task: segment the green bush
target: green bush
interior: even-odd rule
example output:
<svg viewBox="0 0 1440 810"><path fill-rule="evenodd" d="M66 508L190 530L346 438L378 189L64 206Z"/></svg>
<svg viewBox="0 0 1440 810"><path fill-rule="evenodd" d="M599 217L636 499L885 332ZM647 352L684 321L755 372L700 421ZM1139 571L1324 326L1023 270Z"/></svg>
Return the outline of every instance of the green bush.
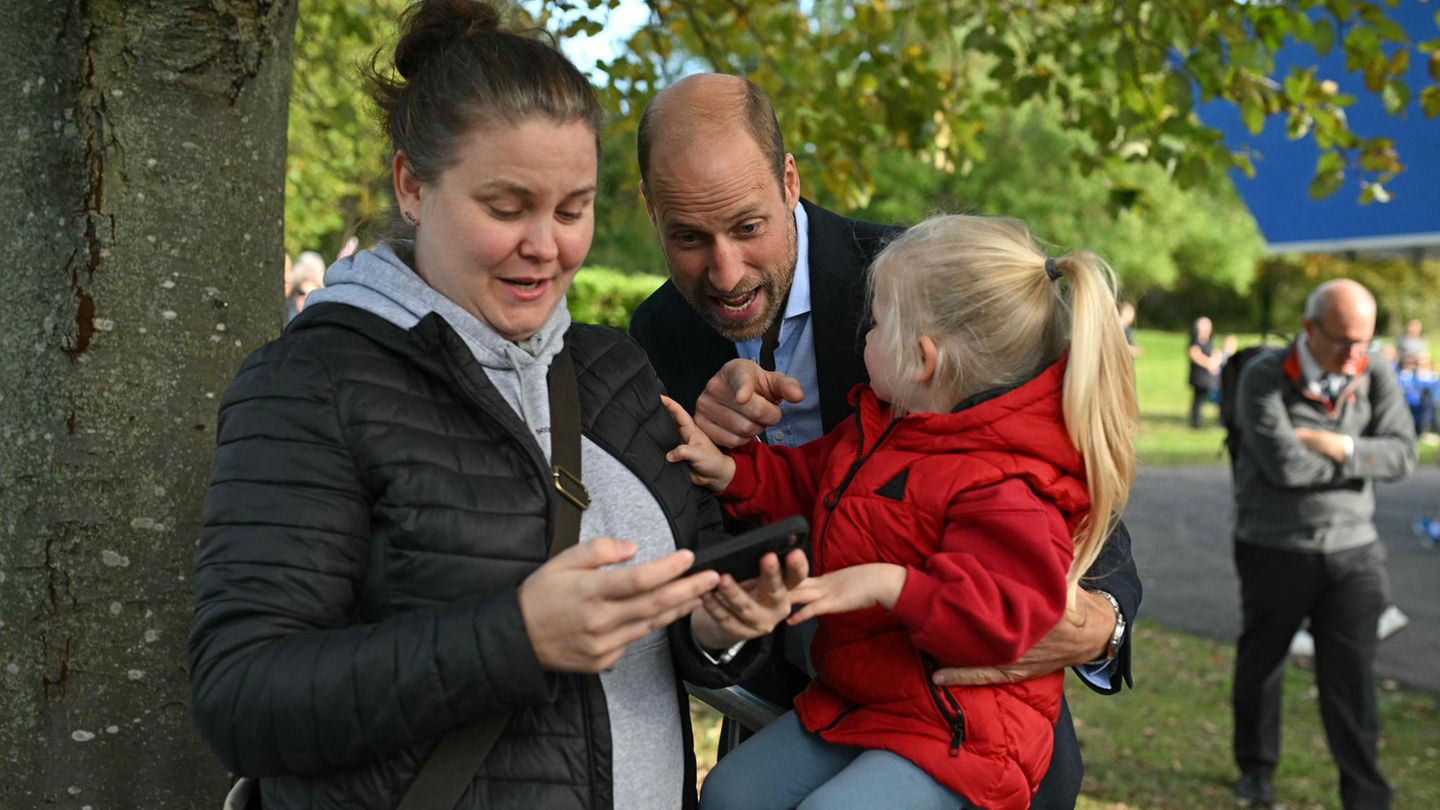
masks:
<svg viewBox="0 0 1440 810"><path fill-rule="evenodd" d="M665 281L667 277L651 274L629 274L609 267L587 266L579 271L567 295L568 308L573 320L627 329L632 311Z"/></svg>

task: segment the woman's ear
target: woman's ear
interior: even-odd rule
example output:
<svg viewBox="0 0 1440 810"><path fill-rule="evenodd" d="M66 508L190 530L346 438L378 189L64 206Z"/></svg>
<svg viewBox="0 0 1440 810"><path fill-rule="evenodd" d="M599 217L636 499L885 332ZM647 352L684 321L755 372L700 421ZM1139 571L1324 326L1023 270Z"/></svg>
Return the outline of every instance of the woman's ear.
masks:
<svg viewBox="0 0 1440 810"><path fill-rule="evenodd" d="M415 216L419 216L421 197L421 183L410 168L404 152L397 149L392 159L392 177L397 205L401 212L410 213Z"/></svg>
<svg viewBox="0 0 1440 810"><path fill-rule="evenodd" d="M938 358L938 350L935 341L928 336L922 334L918 339L918 345L922 361L921 366L914 378L914 382L921 385L928 385L934 379Z"/></svg>

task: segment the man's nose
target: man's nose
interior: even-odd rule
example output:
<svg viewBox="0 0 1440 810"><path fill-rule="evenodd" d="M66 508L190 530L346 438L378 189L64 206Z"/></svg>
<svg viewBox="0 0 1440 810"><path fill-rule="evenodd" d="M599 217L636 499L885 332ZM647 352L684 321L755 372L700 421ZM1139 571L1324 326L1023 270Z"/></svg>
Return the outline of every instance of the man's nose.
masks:
<svg viewBox="0 0 1440 810"><path fill-rule="evenodd" d="M712 253L708 277L710 283L715 290L722 293L731 293L739 286L746 276L746 267L739 247L726 240L717 240Z"/></svg>

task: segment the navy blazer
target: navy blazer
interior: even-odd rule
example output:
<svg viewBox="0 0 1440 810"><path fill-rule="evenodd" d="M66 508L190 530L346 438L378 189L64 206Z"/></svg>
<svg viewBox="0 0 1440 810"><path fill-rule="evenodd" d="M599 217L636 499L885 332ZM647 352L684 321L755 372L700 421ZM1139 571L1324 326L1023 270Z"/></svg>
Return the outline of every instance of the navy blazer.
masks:
<svg viewBox="0 0 1440 810"><path fill-rule="evenodd" d="M863 329L870 319L865 270L888 241L904 229L844 218L802 198L807 216L812 314L822 424L827 433L852 413L846 397L855 384L869 381L863 361ZM629 333L641 344L670 396L692 411L707 382L725 363L738 357L734 343L717 333L690 305L669 280L634 310ZM1118 525L1083 582L1086 588L1106 591L1115 597L1127 622L1127 631L1108 687L1098 687L1083 679L1087 686L1103 694L1112 694L1131 683L1130 640L1141 597L1141 585L1131 551L1130 538L1123 523ZM1083 764L1067 704L1062 703L1050 768L1032 804L1032 808L1073 810L1083 777Z"/></svg>

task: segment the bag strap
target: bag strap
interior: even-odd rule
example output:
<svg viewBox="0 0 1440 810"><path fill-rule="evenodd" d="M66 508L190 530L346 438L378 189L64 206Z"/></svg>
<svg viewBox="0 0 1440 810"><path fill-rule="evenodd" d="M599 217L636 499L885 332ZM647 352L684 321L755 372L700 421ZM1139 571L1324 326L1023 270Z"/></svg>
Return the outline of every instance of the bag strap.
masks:
<svg viewBox="0 0 1440 810"><path fill-rule="evenodd" d="M582 482L580 411L578 387L570 351L566 346L553 358L547 380L550 404L552 477L556 491L562 496L557 506L549 556L553 557L578 542L581 514L591 504L588 491Z"/></svg>
<svg viewBox="0 0 1440 810"><path fill-rule="evenodd" d="M565 347L553 358L547 378L550 402L552 479L560 498L556 499L556 509L548 557L553 557L578 542L582 512L589 506L588 492L581 480L580 408L577 384L569 348ZM510 711L487 716L447 734L433 751L420 772L407 790L397 810L453 810L498 739L510 717Z"/></svg>

